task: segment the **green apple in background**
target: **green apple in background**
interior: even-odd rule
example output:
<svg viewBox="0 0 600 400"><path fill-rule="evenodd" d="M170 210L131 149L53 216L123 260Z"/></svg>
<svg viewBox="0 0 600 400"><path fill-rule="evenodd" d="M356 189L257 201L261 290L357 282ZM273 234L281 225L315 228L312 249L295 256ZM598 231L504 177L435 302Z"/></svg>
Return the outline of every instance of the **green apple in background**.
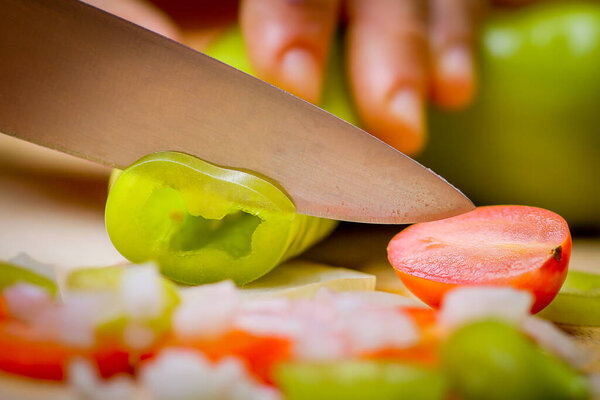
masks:
<svg viewBox="0 0 600 400"><path fill-rule="evenodd" d="M573 226L600 227L600 4L547 3L495 15L485 24L480 45L480 89L474 104L464 112L448 113L431 110L429 121L430 141L419 161L439 173L463 191L477 204L527 204L549 209L561 214Z"/></svg>
<svg viewBox="0 0 600 400"><path fill-rule="evenodd" d="M428 126L430 138L428 146L418 160L443 176L463 191L477 204L525 204L549 209L563 215L573 227L600 227L600 3L551 2L534 5L504 13L494 12L481 28L479 56L479 92L473 105L465 111L447 113L432 109L429 114ZM334 47L328 68L321 107L350 122L360 125L352 107L343 69L342 45ZM213 43L206 53L252 74L239 30L235 27Z"/></svg>

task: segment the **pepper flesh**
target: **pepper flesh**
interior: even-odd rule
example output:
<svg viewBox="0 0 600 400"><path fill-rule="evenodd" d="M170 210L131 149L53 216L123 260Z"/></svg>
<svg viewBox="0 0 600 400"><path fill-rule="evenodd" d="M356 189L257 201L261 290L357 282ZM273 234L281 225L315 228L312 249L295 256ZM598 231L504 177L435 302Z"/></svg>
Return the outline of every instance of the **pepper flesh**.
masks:
<svg viewBox="0 0 600 400"><path fill-rule="evenodd" d="M200 284L230 279L239 284L245 284L267 273L279 263L296 255L328 234L336 225L335 221L296 214L294 204L279 188L265 179L246 172L216 166L189 155L175 152L149 154L124 170L112 184L106 206L106 226L110 239L121 254L131 261L137 263L153 260L160 265L162 273L175 281L186 284Z"/></svg>

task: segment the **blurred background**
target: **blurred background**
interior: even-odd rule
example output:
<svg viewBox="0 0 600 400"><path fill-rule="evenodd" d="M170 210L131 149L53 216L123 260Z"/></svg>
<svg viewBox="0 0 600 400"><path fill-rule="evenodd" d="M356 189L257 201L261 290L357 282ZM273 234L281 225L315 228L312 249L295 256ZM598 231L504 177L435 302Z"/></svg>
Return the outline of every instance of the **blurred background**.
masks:
<svg viewBox="0 0 600 400"><path fill-rule="evenodd" d="M416 159L444 177L471 198L476 205L497 204L522 204L547 208L565 217L578 240L575 247L588 264L600 261L600 140L600 1L577 2L556 0L535 2L507 1L489 7L481 21L475 43L478 86L473 102L461 110L443 111L434 105L428 106L425 125L428 136L427 143ZM103 213L109 169L0 135L0 258L10 258L23 250L41 261L67 266L116 264L125 260L112 248L104 230ZM176 29L179 41L252 73L241 32L235 28L240 5L235 1L152 0L153 5ZM311 251L306 257L346 266L363 266L375 258L385 264L385 244L399 228L345 224L329 241ZM342 33L332 46L320 106L351 122L363 127L361 117L355 112L344 66L345 45ZM110 1L94 1L100 5L111 11Z"/></svg>

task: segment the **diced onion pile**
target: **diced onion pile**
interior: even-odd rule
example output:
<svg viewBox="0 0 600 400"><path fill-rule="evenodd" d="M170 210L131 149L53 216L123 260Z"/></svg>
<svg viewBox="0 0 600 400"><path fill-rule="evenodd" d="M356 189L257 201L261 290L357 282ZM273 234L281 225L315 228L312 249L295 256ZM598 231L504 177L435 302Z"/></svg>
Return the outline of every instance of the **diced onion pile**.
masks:
<svg viewBox="0 0 600 400"><path fill-rule="evenodd" d="M72 290L64 294L64 300L53 299L43 288L25 283L18 283L2 290L2 297L9 315L0 324L18 324L27 326L32 339L78 349L94 348L103 337L118 337L132 361L133 374L122 371L107 379L100 377L97 365L87 356L69 358L65 374L70 386L83 397L93 399L257 399L280 399L281 395L268 376L256 368L256 357L269 357L269 347L254 353L234 348L217 357L213 354L219 343L226 347L232 345L219 339L236 332L242 332L245 338L273 338L290 344L289 354L268 362L304 361L315 362L356 359L385 350L402 351L420 346L433 334L440 340L469 321L489 318L500 319L518 327L548 351L580 368L585 358L572 340L553 325L529 315L532 296L514 289L486 287L456 289L447 295L439 313L428 309L433 318L429 325L416 321L409 307L377 302L358 292L337 293L321 290L313 298L293 300L283 298L244 300L233 283L229 281L187 289L181 293L179 305L173 310L168 309L162 278L153 264L124 269L118 287L104 290ZM157 329L165 321L169 329Z"/></svg>

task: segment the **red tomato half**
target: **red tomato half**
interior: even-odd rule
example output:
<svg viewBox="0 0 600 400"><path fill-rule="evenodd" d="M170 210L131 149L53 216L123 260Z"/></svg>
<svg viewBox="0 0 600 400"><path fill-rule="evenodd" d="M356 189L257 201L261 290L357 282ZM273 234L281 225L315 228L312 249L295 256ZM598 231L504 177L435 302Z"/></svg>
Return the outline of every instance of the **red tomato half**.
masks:
<svg viewBox="0 0 600 400"><path fill-rule="evenodd" d="M538 208L523 206L490 206L478 208L468 213L442 220L412 225L395 236L388 245L388 256L392 265L407 288L422 300L433 307L439 307L445 292L457 286L486 285L506 285L531 292L535 299L531 312L535 313L545 307L556 295L566 276L571 250L571 238L567 222L555 213Z"/></svg>

